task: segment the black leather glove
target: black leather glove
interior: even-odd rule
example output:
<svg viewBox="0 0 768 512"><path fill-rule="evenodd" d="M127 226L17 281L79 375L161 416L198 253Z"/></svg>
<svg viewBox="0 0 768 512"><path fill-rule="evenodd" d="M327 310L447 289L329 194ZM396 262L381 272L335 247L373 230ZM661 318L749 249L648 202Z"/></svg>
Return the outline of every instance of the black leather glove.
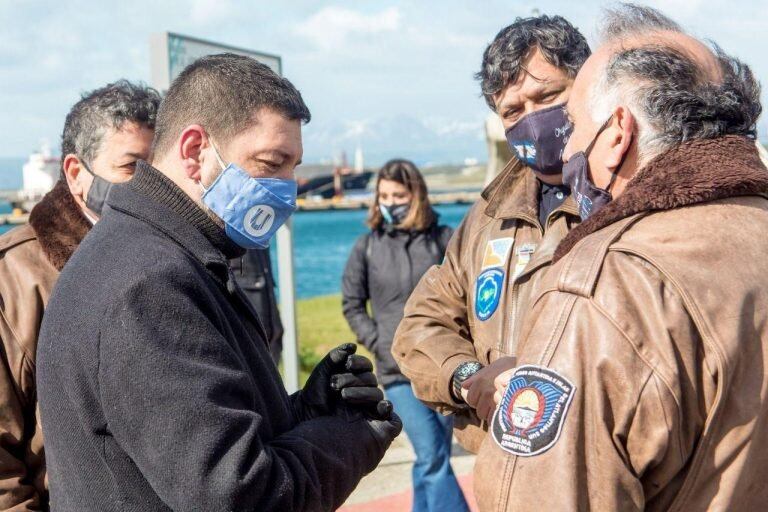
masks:
<svg viewBox="0 0 768 512"><path fill-rule="evenodd" d="M332 350L322 359L312 372L303 389L296 394L294 405L298 416L301 421L320 416L334 414L340 401L353 406L362 406L367 409L374 408L383 398L383 393L377 386L378 382L372 371L374 366L367 358L354 354L357 348L355 344L347 343Z"/></svg>

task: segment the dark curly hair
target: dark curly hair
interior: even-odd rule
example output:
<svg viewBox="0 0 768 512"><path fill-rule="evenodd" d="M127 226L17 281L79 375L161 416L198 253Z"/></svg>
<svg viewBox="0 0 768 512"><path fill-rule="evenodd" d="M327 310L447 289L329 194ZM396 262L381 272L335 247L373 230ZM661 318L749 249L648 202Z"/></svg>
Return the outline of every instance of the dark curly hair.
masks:
<svg viewBox="0 0 768 512"><path fill-rule="evenodd" d="M572 24L562 17L541 15L536 17L517 18L515 22L501 30L485 50L481 69L475 76L481 83L482 93L489 107L495 111L494 96L510 83L514 83L518 78L523 63L533 48L538 48L549 63L565 71L569 77L575 77L581 67L590 55L591 51L585 38Z"/></svg>
<svg viewBox="0 0 768 512"><path fill-rule="evenodd" d="M66 117L62 135L61 148L62 162L67 154L76 155L90 165L96 156L104 135L109 129L118 130L126 122L134 122L154 129L157 114L161 100L160 94L154 89L141 84L134 84L126 80L120 80L97 89L83 94L80 99L72 108Z"/></svg>

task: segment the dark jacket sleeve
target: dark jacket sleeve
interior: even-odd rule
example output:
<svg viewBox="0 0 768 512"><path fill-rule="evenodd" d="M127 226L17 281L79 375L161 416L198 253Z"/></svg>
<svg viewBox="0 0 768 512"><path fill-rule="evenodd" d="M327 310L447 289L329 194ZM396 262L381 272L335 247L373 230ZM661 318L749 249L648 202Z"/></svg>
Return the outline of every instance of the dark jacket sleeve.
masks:
<svg viewBox="0 0 768 512"><path fill-rule="evenodd" d="M377 339L377 325L367 312L366 305L370 297L368 282L367 264L366 252L369 235L364 235L358 239L351 252L344 271L342 281L342 307L343 313L350 327L360 341L367 349L371 350Z"/></svg>
<svg viewBox="0 0 768 512"><path fill-rule="evenodd" d="M161 499L173 510L225 510L304 511L334 510L342 504L362 477L374 468L384 453L363 420L330 415L297 424L293 428L268 439L263 439L269 407L282 407L277 397L256 397L252 374L244 368L239 350L220 332L226 328L215 313L217 305L194 279L183 275L184 270L155 270L120 294L120 303L109 307L100 333L99 388L108 427L116 442L126 452ZM257 378L270 379L269 371ZM262 412L256 404L267 404Z"/></svg>
<svg viewBox="0 0 768 512"><path fill-rule="evenodd" d="M439 228L438 238L439 242L439 246L442 250L443 254L440 257L444 257L446 251L454 231L452 227L445 225L441 225Z"/></svg>

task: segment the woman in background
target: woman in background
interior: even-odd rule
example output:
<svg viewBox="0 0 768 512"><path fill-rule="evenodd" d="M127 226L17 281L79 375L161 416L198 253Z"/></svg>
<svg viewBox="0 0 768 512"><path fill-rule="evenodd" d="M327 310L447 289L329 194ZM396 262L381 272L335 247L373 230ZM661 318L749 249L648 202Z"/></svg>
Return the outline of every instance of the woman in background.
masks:
<svg viewBox="0 0 768 512"><path fill-rule="evenodd" d="M376 188L367 223L371 230L356 242L345 268L342 286L344 315L357 338L375 357L378 376L387 396L402 419L405 431L415 450L416 458L412 473L414 493L413 512L468 512L468 507L450 464L452 432L452 418L441 415L423 405L413 394L409 380L401 374L390 352L395 330L402 319L405 303L423 274L433 265L441 263L453 229L438 224L438 217L430 205L425 182L417 167L411 161L396 159L386 163L378 173ZM370 300L371 316L366 308Z"/></svg>

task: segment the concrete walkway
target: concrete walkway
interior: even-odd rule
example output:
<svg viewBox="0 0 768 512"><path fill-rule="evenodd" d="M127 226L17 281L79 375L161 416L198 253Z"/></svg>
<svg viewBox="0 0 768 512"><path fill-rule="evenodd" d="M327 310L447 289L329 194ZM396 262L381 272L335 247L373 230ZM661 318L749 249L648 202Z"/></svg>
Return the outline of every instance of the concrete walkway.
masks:
<svg viewBox="0 0 768 512"><path fill-rule="evenodd" d="M412 502L411 468L416 455L404 434L397 438L376 470L364 478L339 512L410 512ZM475 456L464 451L455 441L453 447L452 465L461 486L473 512L477 511L472 490L472 472Z"/></svg>

